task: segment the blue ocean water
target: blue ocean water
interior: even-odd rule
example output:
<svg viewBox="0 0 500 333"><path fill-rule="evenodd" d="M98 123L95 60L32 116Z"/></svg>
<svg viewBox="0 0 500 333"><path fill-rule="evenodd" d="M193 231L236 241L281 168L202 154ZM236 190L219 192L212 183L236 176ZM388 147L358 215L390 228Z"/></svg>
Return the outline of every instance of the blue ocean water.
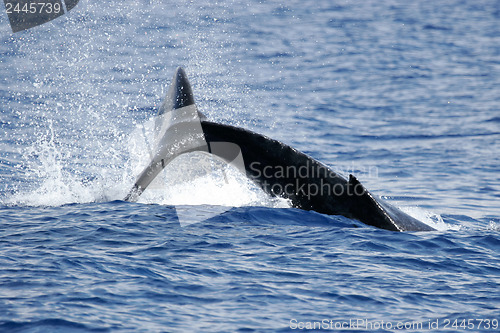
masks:
<svg viewBox="0 0 500 333"><path fill-rule="evenodd" d="M6 14L0 14L0 332L265 332L357 330L362 331L457 331L496 332L500 318L500 202L500 1L339 1L235 2L81 1L72 12L47 24L12 35ZM122 201L136 178L146 153L135 144L146 120L151 118L163 98L176 66L186 68L200 110L212 119L249 128L292 145L346 175L353 172L368 189L439 230L434 232L398 233L377 229L347 218L297 210L269 198L236 176L225 184L217 174L188 181L181 176L196 164L180 160L169 169L168 185L147 195L137 204Z"/></svg>

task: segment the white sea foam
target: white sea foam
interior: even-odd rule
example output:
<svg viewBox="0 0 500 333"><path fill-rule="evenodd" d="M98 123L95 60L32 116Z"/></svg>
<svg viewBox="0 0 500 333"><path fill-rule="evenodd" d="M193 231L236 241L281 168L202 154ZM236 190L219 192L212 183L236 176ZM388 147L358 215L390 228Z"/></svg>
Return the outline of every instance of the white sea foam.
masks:
<svg viewBox="0 0 500 333"><path fill-rule="evenodd" d="M454 230L459 230L460 226L453 225L446 223L440 215L429 211L419 207L413 206L401 206L397 207L407 214L426 224L439 231Z"/></svg>
<svg viewBox="0 0 500 333"><path fill-rule="evenodd" d="M46 138L42 138L25 152L28 162L26 167L33 186L19 191L7 199L7 204L34 206L58 206L66 204L116 200L122 200L131 188L138 174L144 169L151 157L152 152L151 144L147 138L153 138L151 121L141 125L128 138L128 156L122 167L106 166L90 179L75 173L71 166L71 159L68 155L79 152L65 150L69 148L57 144L52 131ZM289 207L286 200L269 197L237 170L206 154L198 153L189 153L178 157L171 162L147 189L139 199L139 203L170 205L209 205L229 207L252 206Z"/></svg>

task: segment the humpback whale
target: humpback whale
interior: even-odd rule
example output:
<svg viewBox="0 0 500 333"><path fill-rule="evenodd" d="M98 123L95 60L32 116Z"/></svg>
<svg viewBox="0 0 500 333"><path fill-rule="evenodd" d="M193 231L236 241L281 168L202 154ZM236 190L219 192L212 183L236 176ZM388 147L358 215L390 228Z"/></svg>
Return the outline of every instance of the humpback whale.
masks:
<svg viewBox="0 0 500 333"><path fill-rule="evenodd" d="M310 210L329 215L341 215L380 228L395 231L431 231L435 229L403 212L382 199L373 195L352 175L347 179L319 161L281 142L246 129L210 121L196 106L192 89L184 70L180 66L176 71L165 99L155 119L155 145L151 160L139 176L124 201L136 201L143 192L163 169L174 159L180 155L192 152L199 152L210 155L235 167L271 196L279 196L289 200L293 207L305 210Z"/></svg>

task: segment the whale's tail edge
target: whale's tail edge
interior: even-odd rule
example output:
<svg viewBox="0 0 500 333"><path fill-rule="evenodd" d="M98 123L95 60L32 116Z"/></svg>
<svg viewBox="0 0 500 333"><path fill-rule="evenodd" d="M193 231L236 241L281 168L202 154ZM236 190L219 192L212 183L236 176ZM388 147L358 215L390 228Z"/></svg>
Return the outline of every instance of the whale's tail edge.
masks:
<svg viewBox="0 0 500 333"><path fill-rule="evenodd" d="M139 176L124 200L134 202L163 169L176 157L189 152L198 152L207 153L237 167L243 173L271 196L276 196L275 188L287 189L290 185L294 190L283 197L291 201L294 207L306 210L313 210L330 215L341 215L358 220L368 225L392 231L431 231L435 229L405 213L381 199L374 196L351 174L348 181L330 170L320 179L311 172L311 178L290 179L266 174L267 169L292 167L298 169L305 167L322 169L327 167L310 157L283 143L260 134L241 128L209 121L198 110L195 103L193 91L183 67L177 67L169 89L155 119L155 129L156 145L152 159L149 164ZM334 188L344 188L346 193L354 192L355 195L338 194L324 195L305 195L299 191L309 185L327 184ZM359 193L348 190L357 188Z"/></svg>

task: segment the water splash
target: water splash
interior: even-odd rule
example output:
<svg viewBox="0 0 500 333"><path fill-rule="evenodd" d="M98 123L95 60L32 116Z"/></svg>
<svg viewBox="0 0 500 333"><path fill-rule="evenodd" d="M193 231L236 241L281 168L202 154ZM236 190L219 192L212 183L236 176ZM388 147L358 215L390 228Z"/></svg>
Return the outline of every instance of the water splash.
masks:
<svg viewBox="0 0 500 333"><path fill-rule="evenodd" d="M500 223L496 222L492 220L491 220L488 225L488 230L495 231L500 231Z"/></svg>
<svg viewBox="0 0 500 333"><path fill-rule="evenodd" d="M422 208L413 206L399 206L397 207L407 214L426 224L439 231L454 230L458 230L462 229L460 225L454 225L444 222L442 216L433 212L428 211Z"/></svg>
<svg viewBox="0 0 500 333"><path fill-rule="evenodd" d="M151 158L151 143L147 138L153 138L153 121L141 124L123 141L129 144L122 146L124 151L105 152L105 147L93 146L104 154L127 155L118 167L112 163L119 163L119 159L112 160L106 165L94 160L89 166L88 172L82 172L82 164L74 163L75 147L68 147L60 142L51 122L49 122L48 131L31 146L26 148L25 153L27 177L32 185L28 189L19 191L7 200L6 204L32 206L57 206L74 203L104 202L114 200L122 200L129 191L137 176ZM190 153L178 157L170 163L141 196L139 202L146 204L177 205L208 205L234 207L247 206L290 207L286 200L270 197L258 188L237 170L216 159L209 155L197 153Z"/></svg>
<svg viewBox="0 0 500 333"><path fill-rule="evenodd" d="M181 155L168 164L140 197L139 202L144 203L153 203L171 205L212 205L238 207L243 206L289 207L287 201L281 199L271 198L243 175L238 170L215 158L211 155L196 152ZM131 175L138 175L144 168L153 155L154 121L150 120L143 124L139 124L128 140L129 144L130 167L128 168Z"/></svg>
<svg viewBox="0 0 500 333"><path fill-rule="evenodd" d="M30 147L26 148L25 156L28 162L27 169L27 177L35 187L34 189L22 190L16 193L5 202L8 204L34 206L59 206L64 204L77 202L82 203L95 201L96 192L91 185L80 179L67 170L66 163L65 151L56 143L54 131L51 123L49 127L50 131L48 137L43 137L39 139Z"/></svg>

